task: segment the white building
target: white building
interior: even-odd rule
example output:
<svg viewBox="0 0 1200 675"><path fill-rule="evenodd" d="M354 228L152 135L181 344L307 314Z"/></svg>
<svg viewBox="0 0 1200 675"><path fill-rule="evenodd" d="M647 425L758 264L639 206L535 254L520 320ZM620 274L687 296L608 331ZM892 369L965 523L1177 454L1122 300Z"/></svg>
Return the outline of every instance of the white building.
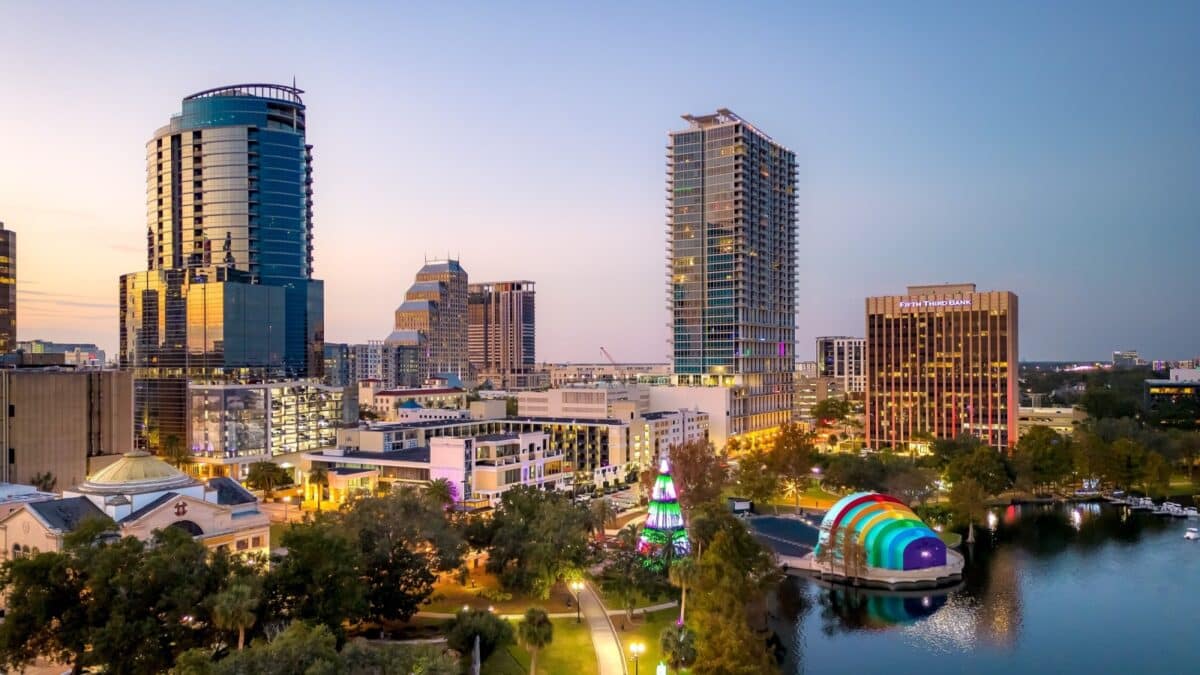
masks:
<svg viewBox="0 0 1200 675"><path fill-rule="evenodd" d="M831 377L841 380L841 390L858 396L865 392L866 382L866 339L859 337L835 336L816 337L816 359L817 375L821 377Z"/></svg>
<svg viewBox="0 0 1200 675"><path fill-rule="evenodd" d="M707 427L709 441L719 451L724 448L733 431L732 421L735 413L735 388L714 386L655 386L649 388L649 407L655 410L681 410L686 409L697 410L707 415Z"/></svg>
<svg viewBox="0 0 1200 675"><path fill-rule="evenodd" d="M532 392L519 392L518 397L518 414L522 416L597 419L616 418L629 412L630 406L621 407L619 412L614 412L614 404L631 403L633 412L640 413L648 411L650 404L649 387L634 385L600 385L591 387L571 387Z"/></svg>

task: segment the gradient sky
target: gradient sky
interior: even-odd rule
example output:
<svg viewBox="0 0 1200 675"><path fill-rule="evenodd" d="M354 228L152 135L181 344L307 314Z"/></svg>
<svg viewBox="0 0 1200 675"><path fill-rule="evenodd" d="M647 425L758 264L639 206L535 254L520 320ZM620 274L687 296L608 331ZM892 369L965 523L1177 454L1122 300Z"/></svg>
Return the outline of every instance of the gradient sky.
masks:
<svg viewBox="0 0 1200 675"><path fill-rule="evenodd" d="M238 82L296 82L307 92L309 142L315 145L316 271L326 284L326 336L332 342L382 338L423 256L458 255L474 281L525 278L538 282L538 360L599 361L603 344L619 360L666 360L664 146L668 131L686 126L678 115L730 108L797 152L799 163L799 355L810 359L817 334L863 334L863 297L901 292L910 283L975 281L982 289L1010 289L1019 294L1022 359L1105 359L1115 348L1136 348L1149 358L1183 358L1200 352L1200 3L1010 3L984 10L975 3L889 3L855 9L794 3L524 3L430 3L408 7L306 3L21 3L0 1L0 219L19 233L19 337L92 342L116 350L118 275L145 268L145 143L193 91Z"/></svg>

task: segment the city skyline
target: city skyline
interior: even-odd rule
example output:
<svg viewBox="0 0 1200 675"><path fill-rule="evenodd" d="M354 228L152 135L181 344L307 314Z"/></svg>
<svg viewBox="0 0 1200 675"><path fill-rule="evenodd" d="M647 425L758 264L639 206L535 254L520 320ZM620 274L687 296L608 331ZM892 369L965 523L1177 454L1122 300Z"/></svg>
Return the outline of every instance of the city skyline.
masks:
<svg viewBox="0 0 1200 675"><path fill-rule="evenodd" d="M815 335L863 335L862 299L911 284L973 280L985 288L1010 288L1022 298L1022 354L1027 360L1107 359L1114 349L1133 348L1148 358L1192 358L1200 318L1146 298L1190 298L1200 274L1187 258L1200 242L1200 197L1187 187L1200 180L1200 111L1188 83L1196 81L1200 49L1187 30L1199 18L1195 7L1114 10L1097 17L1079 7L906 11L904 16L853 16L781 7L758 15L717 8L723 21L681 18L677 27L714 40L725 32L760 35L745 57L777 59L798 76L775 89L761 87L781 71L745 74L737 59L682 63L667 46L646 48L672 14L634 8L578 19L546 7L537 32L485 5L427 17L434 9L333 12L303 7L274 34L252 34L270 7L251 9L243 27L197 17L188 30L226 32L230 47L198 59L165 48L177 35L141 35L132 8L84 8L58 16L38 7L0 8L0 43L23 68L0 72L0 86L22 105L0 106L0 155L20 160L0 163L0 219L21 237L18 338L94 343L117 354L117 276L145 265L145 138L187 94L227 83L297 79L314 118L309 139L316 147L315 276L326 281L328 341L361 342L384 335L420 261L452 254L479 278L534 278L539 286L538 360L603 361L602 344L620 361L666 361L669 316L662 309L663 148L680 115L730 107L796 151L799 170L798 356L811 359ZM406 39L394 40L367 27L394 24ZM577 22L593 26L586 35L554 36ZM321 45L310 50L281 49L295 39ZM668 91L667 83L685 79L695 86ZM354 40L361 49L336 50Z"/></svg>

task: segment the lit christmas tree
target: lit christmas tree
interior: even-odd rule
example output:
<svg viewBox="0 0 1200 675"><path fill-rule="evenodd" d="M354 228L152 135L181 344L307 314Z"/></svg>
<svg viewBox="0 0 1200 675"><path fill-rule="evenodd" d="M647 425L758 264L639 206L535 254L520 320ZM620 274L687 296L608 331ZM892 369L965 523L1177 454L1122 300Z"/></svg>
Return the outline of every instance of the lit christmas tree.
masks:
<svg viewBox="0 0 1200 675"><path fill-rule="evenodd" d="M646 563L651 566L661 566L666 559L687 556L690 552L690 545L684 525L683 515L678 500L667 457L665 453L660 463L660 473L653 487L647 516L638 547L638 552L646 558Z"/></svg>

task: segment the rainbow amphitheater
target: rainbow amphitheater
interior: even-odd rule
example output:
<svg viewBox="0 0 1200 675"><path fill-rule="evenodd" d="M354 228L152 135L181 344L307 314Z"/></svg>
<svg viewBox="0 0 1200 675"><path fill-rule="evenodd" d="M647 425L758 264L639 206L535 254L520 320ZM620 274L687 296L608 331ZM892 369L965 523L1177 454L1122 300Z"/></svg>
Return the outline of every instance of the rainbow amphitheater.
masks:
<svg viewBox="0 0 1200 675"><path fill-rule="evenodd" d="M794 565L828 578L846 577L848 567L841 558L849 548L847 537L851 537L865 554L866 569L853 574L856 578L889 586L940 584L961 579L963 556L948 548L938 534L931 529L906 505L894 497L878 493L860 492L846 496L835 503L823 517L814 552L804 557L803 564Z"/></svg>

